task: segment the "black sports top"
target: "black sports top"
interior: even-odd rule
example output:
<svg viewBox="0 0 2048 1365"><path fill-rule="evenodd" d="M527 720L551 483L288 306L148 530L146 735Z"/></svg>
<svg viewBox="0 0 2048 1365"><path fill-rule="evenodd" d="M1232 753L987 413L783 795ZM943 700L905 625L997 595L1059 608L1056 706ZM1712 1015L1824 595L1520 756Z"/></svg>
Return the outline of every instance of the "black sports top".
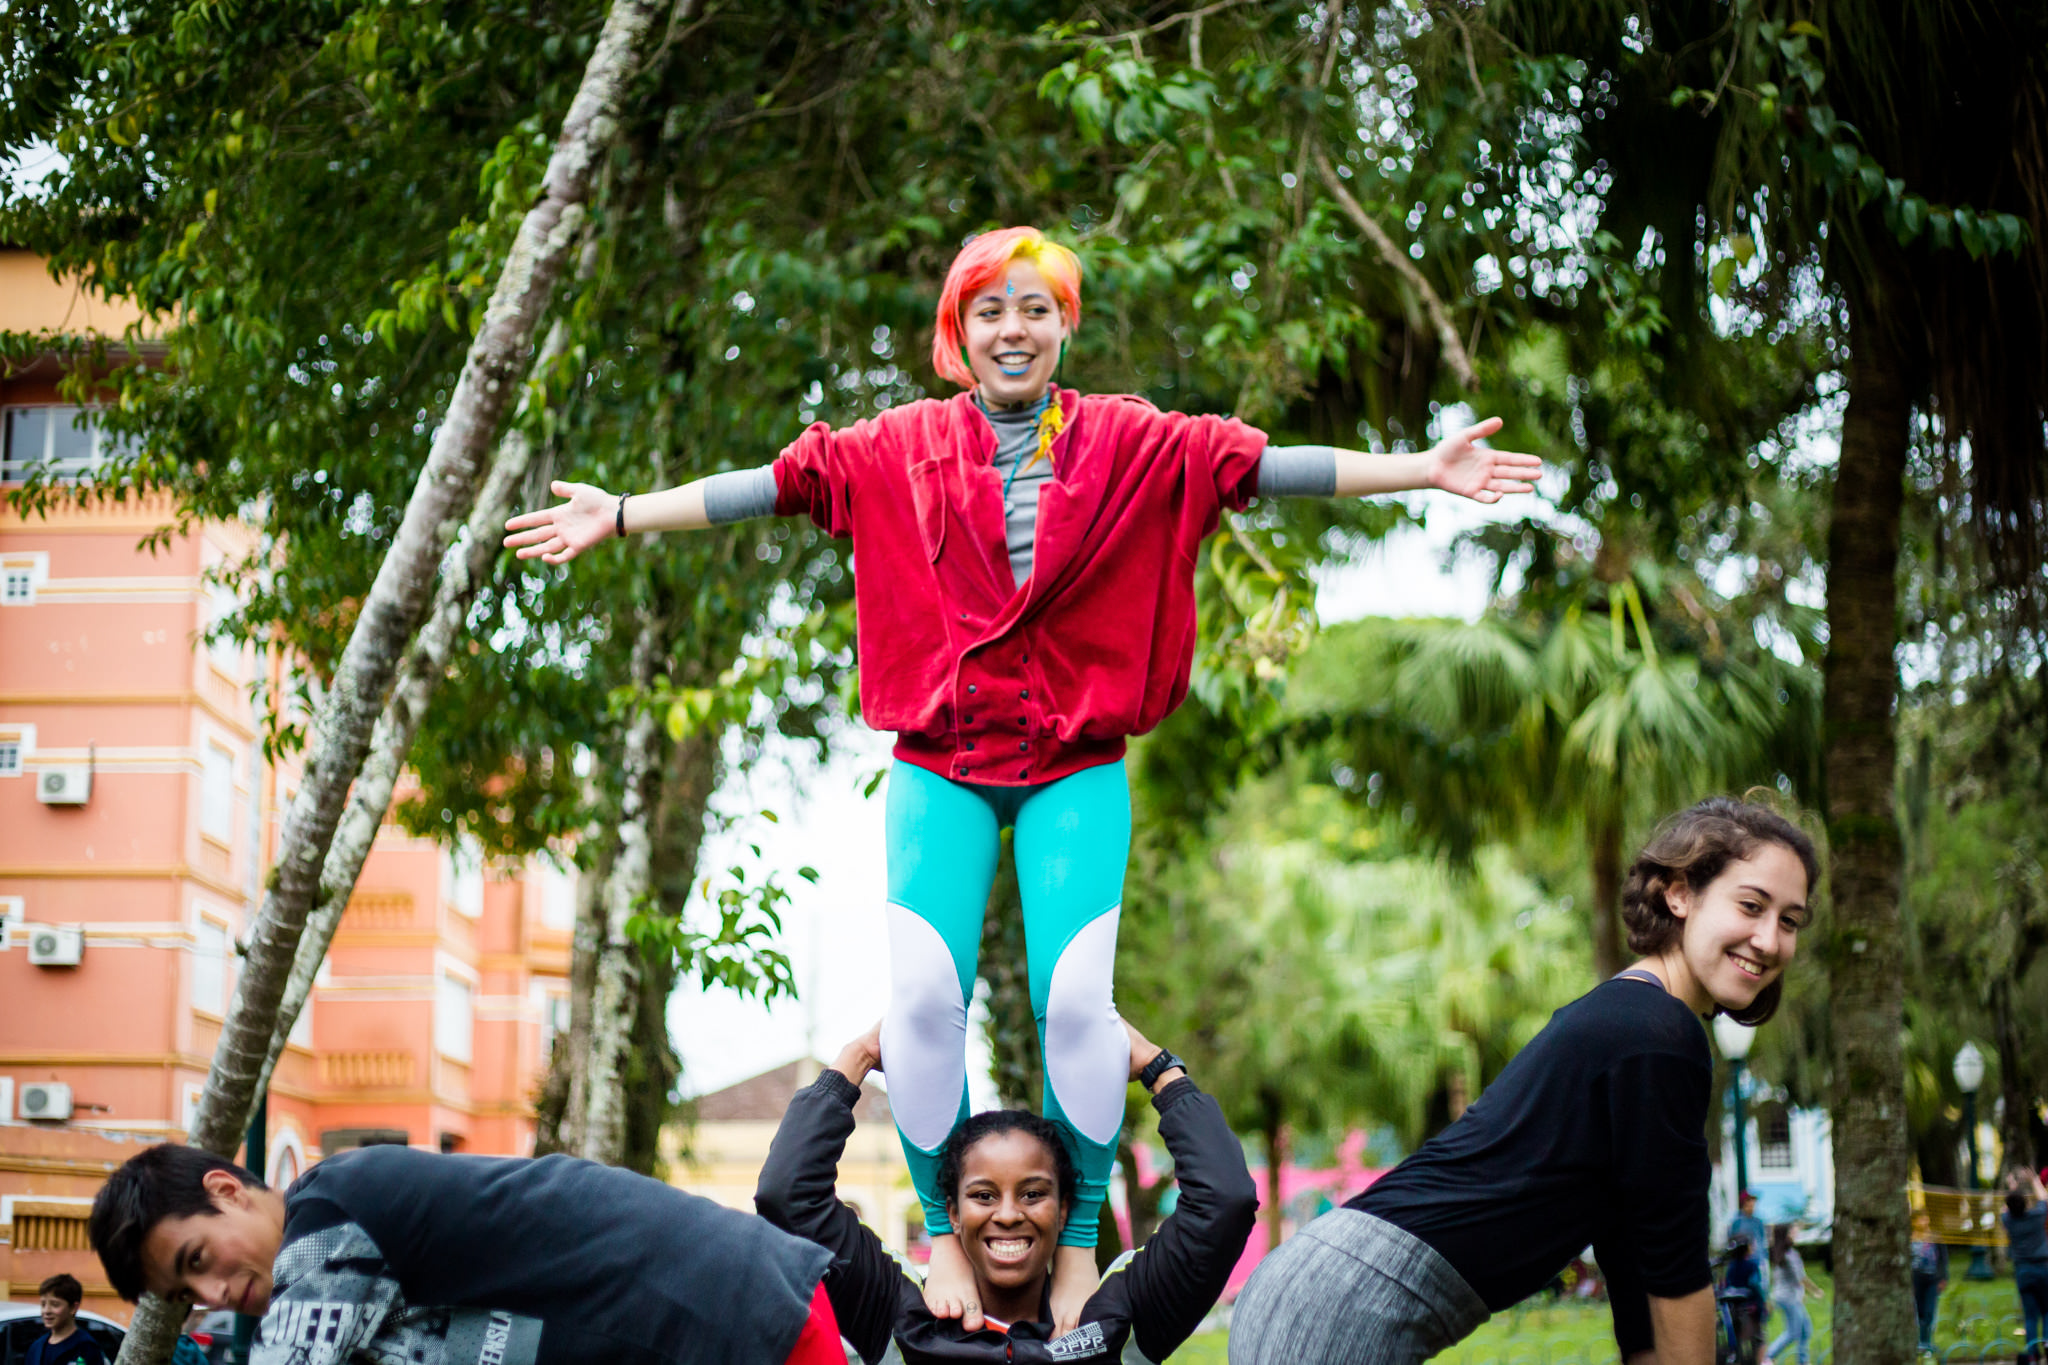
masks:
<svg viewBox="0 0 2048 1365"><path fill-rule="evenodd" d="M1651 1346L1645 1295L1680 1298L1709 1284L1709 1162L1705 1131L1713 1068L1702 1022L1660 985L1617 977L1561 1009L1458 1120L1347 1205L1400 1226L1437 1250L1495 1312L1542 1288L1590 1243L1608 1282L1623 1353Z"/></svg>

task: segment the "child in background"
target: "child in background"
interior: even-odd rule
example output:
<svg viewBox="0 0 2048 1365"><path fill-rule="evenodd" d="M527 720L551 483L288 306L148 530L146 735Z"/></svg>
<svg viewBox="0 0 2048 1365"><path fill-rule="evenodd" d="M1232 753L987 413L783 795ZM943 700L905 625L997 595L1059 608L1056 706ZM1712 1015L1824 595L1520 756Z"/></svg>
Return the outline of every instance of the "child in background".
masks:
<svg viewBox="0 0 2048 1365"><path fill-rule="evenodd" d="M1773 1225L1770 1235L1770 1298L1785 1319L1783 1330L1765 1351L1764 1365L1780 1358L1788 1346L1795 1347L1799 1365L1809 1365L1810 1346L1813 1330L1811 1318L1805 1306L1806 1294L1821 1292L1804 1272L1803 1261L1792 1241L1792 1225L1788 1223Z"/></svg>
<svg viewBox="0 0 2048 1365"><path fill-rule="evenodd" d="M106 1355L91 1334L77 1325L76 1318L82 1300L83 1288L79 1281L69 1274L61 1273L44 1280L39 1287L41 1315L46 1332L29 1345L24 1365L71 1365L74 1361L87 1365L106 1365Z"/></svg>
<svg viewBox="0 0 2048 1365"><path fill-rule="evenodd" d="M1915 1210L1912 1221L1911 1266L1920 1351L1933 1352L1932 1337L1938 1315L1940 1296L1946 1285L1949 1267L1948 1249L1945 1245L1932 1239L1931 1219L1925 1210Z"/></svg>
<svg viewBox="0 0 2048 1365"><path fill-rule="evenodd" d="M1755 1361L1766 1310L1766 1293L1762 1267L1755 1250L1745 1234L1737 1234L1731 1238L1723 1282L1723 1295L1731 1301L1736 1332L1736 1348L1739 1359L1745 1362Z"/></svg>

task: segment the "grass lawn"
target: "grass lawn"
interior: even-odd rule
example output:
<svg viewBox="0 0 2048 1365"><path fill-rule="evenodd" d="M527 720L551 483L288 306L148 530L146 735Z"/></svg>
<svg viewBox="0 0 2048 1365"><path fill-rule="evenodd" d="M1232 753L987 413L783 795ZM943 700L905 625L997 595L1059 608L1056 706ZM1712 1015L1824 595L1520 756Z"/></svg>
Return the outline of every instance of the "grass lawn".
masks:
<svg viewBox="0 0 2048 1365"><path fill-rule="evenodd" d="M1439 1358L1449 1365L1606 1365L1617 1360L1606 1304L1550 1304L1539 1301L1495 1316L1471 1337ZM1943 1361L2011 1358L2018 1353L2021 1327L2017 1295L2010 1277L1976 1283L1959 1278L1968 1258L1960 1252L1954 1257L1957 1276L1944 1294L1935 1334L1936 1359ZM1816 1266L1811 1276L1827 1293L1808 1302L1815 1326L1813 1361L1819 1365L1831 1358L1831 1279ZM1228 1333L1199 1334L1171 1358L1178 1365L1225 1365ZM1766 1341L1775 1336L1782 1322L1775 1314L1767 1327Z"/></svg>

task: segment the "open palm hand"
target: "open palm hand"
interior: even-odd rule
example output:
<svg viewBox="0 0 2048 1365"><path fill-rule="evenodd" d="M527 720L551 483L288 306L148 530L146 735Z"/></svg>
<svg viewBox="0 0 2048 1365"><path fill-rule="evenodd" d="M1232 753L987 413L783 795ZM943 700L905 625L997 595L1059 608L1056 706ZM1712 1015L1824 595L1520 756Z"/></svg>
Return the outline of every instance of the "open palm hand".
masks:
<svg viewBox="0 0 2048 1365"><path fill-rule="evenodd" d="M503 544L516 550L518 559L541 558L549 564L566 563L591 546L616 535L617 497L596 486L557 480L551 484L551 493L568 501L555 506L513 517L505 525L510 532Z"/></svg>
<svg viewBox="0 0 2048 1365"><path fill-rule="evenodd" d="M1494 503L1504 495L1529 493L1542 474L1542 461L1535 455L1496 450L1476 443L1500 430L1503 421L1497 416L1450 434L1432 450L1429 477L1431 486L1484 503Z"/></svg>

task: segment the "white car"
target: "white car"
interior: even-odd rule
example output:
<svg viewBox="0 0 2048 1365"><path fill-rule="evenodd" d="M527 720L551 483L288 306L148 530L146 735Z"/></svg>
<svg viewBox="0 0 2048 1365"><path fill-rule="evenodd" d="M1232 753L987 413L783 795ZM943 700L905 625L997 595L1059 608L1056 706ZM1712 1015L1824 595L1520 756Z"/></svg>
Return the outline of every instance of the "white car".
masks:
<svg viewBox="0 0 2048 1365"><path fill-rule="evenodd" d="M25 1365L29 1345L45 1334L40 1304L0 1303L0 1365ZM118 1353L126 1330L122 1324L90 1311L81 1311L77 1316L78 1327L92 1334L111 1363Z"/></svg>

